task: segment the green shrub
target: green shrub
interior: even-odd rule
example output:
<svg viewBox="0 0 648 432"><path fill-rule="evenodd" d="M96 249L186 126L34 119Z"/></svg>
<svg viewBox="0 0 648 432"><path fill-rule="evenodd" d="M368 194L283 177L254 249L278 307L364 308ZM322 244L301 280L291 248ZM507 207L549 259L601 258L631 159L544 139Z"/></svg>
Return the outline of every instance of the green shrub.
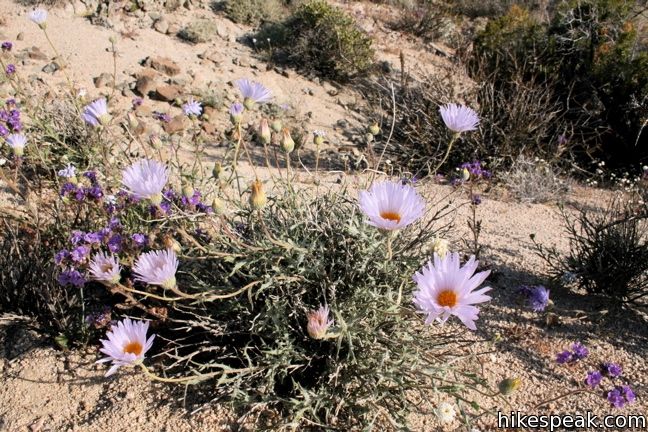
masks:
<svg viewBox="0 0 648 432"><path fill-rule="evenodd" d="M582 0L565 2L558 6L549 23L539 23L526 10L515 6L504 16L491 22L476 38L470 68L473 77L481 79L485 76L493 76L498 89L505 87L515 77L521 77L524 81L539 83L548 87L569 124L567 138L581 147L576 156L581 159L596 156L615 164L627 164L648 156L648 134L640 134L641 127L648 113L648 51L637 51L635 28L632 20L632 3L621 0ZM556 129L552 135L565 132Z"/></svg>
<svg viewBox="0 0 648 432"><path fill-rule="evenodd" d="M273 22L284 18L289 12L287 5L291 2L284 0L227 0L224 6L225 13L228 18L237 23L241 23L251 25L258 25L264 22Z"/></svg>
<svg viewBox="0 0 648 432"><path fill-rule="evenodd" d="M208 42L214 38L217 35L218 31L216 23L212 20L208 19L200 19L191 22L178 33L178 37L191 43L201 43Z"/></svg>
<svg viewBox="0 0 648 432"><path fill-rule="evenodd" d="M619 305L625 303L648 307L646 300L648 293L648 228L646 215L644 211L639 212L625 204L615 200L599 214L582 209L575 218L563 212L570 249L567 255L563 256L554 248L545 248L536 243L536 251L549 265L552 277L556 282L573 283L590 293L603 295Z"/></svg>
<svg viewBox="0 0 648 432"><path fill-rule="evenodd" d="M338 8L329 4L323 0L314 0L302 5L283 23L267 26L257 35L257 39L263 43L269 38L272 60L302 69L315 72L319 75L341 81L347 80L367 72L373 64L374 55L371 38L359 28L351 17Z"/></svg>

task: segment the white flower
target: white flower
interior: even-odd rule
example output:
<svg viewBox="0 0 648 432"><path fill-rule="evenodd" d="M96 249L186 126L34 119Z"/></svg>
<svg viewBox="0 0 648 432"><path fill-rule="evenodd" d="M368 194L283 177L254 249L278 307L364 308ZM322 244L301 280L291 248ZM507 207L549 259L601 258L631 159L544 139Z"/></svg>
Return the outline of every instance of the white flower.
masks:
<svg viewBox="0 0 648 432"><path fill-rule="evenodd" d="M74 178L76 175L76 168L73 164L68 164L65 168L58 171L58 176L66 178Z"/></svg>
<svg viewBox="0 0 648 432"><path fill-rule="evenodd" d="M175 275L178 267L178 260L175 252L171 249L166 250L152 251L140 255L133 267L133 271L135 274L135 280L141 281L153 285L164 287L162 288L172 289L176 287L176 279Z"/></svg>
<svg viewBox="0 0 648 432"><path fill-rule="evenodd" d="M369 191L361 191L359 197L359 204L362 211L369 219L369 224L383 230L397 230L405 227L419 219L423 214L425 206L423 201L414 188L408 185L404 185L400 182L380 182L374 184Z"/></svg>
<svg viewBox="0 0 648 432"><path fill-rule="evenodd" d="M455 409L454 409L453 405L447 402L442 402L438 404L438 405L435 411L437 416L442 424L446 424L451 423L455 419L456 413Z"/></svg>
<svg viewBox="0 0 648 432"><path fill-rule="evenodd" d="M123 366L132 365L142 361L147 351L151 348L155 335L152 335L147 341L146 336L149 326L149 322L137 321L133 321L127 318L113 326L106 336L109 339L100 341L103 346L100 351L108 356L96 362L99 363L112 361L113 365L108 371L105 376L109 376L116 372L119 367Z"/></svg>
<svg viewBox="0 0 648 432"><path fill-rule="evenodd" d="M452 104L446 104L448 105L441 106L439 110L442 118L447 128L453 132L458 134L464 132L471 131L476 129L480 121L479 117L475 111L468 107L462 105Z"/></svg>
<svg viewBox="0 0 648 432"><path fill-rule="evenodd" d="M158 161L146 159L143 159L134 163L122 172L122 183L128 190L131 194L140 199L149 199L155 205L159 205L162 200L162 191L168 180L168 172L166 166Z"/></svg>
<svg viewBox="0 0 648 432"><path fill-rule="evenodd" d="M47 11L41 8L39 8L32 11L28 14L29 19L33 22L37 24L42 27L45 25L48 15Z"/></svg>
<svg viewBox="0 0 648 432"><path fill-rule="evenodd" d="M89 271L92 278L98 281L106 282L112 285L119 283L121 270L118 257L114 255L103 252L99 252L94 255L89 265Z"/></svg>

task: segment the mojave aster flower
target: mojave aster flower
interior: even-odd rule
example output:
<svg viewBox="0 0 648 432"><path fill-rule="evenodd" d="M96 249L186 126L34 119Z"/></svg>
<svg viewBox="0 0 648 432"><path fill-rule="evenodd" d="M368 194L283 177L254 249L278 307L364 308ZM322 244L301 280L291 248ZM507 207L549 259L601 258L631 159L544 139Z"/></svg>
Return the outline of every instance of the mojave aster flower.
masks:
<svg viewBox="0 0 648 432"><path fill-rule="evenodd" d="M244 99L243 103L246 109L252 109L256 103L263 103L271 101L271 91L261 84L247 79L240 79L235 82L241 93Z"/></svg>
<svg viewBox="0 0 648 432"><path fill-rule="evenodd" d="M329 319L329 315L330 311L328 306L320 306L319 310L310 311L307 316L308 316L307 331L310 337L314 339L322 339L326 338L329 327L334 325L334 321Z"/></svg>
<svg viewBox="0 0 648 432"><path fill-rule="evenodd" d="M468 107L451 103L440 107L439 110L442 118L447 128L458 134L464 132L471 131L476 129L480 121L479 117L475 111Z"/></svg>
<svg viewBox="0 0 648 432"><path fill-rule="evenodd" d="M100 351L108 356L96 362L99 363L112 361L112 366L108 371L105 376L109 376L115 373L119 367L132 365L142 361L147 351L151 348L155 335L152 335L148 340L146 339L149 323L141 321L134 321L127 318L115 325L111 326L111 330L106 333L107 339L100 341L103 346Z"/></svg>
<svg viewBox="0 0 648 432"><path fill-rule="evenodd" d="M435 254L434 259L412 277L418 286L418 290L414 293L414 302L422 312L427 313L426 324L430 324L435 320L443 323L452 315L456 315L470 330L477 330L474 321L478 318L479 309L473 305L485 302L492 298L484 294L492 289L487 287L476 290L485 280L491 271L475 273L479 263L473 255L463 267L460 266L460 256L457 252L447 254L443 259Z"/></svg>
<svg viewBox="0 0 648 432"><path fill-rule="evenodd" d="M437 416L439 419L440 423L445 424L451 423L455 419L456 413L454 406L450 403L446 402L440 402L435 411Z"/></svg>
<svg viewBox="0 0 648 432"><path fill-rule="evenodd" d="M84 107L82 115L84 121L94 127L108 124L110 120L110 116L108 112L107 101L104 97L96 100Z"/></svg>
<svg viewBox="0 0 648 432"><path fill-rule="evenodd" d="M176 287L176 273L178 266L178 260L175 251L171 249L165 249L167 250L150 251L139 256L133 267L133 271L135 274L135 280L144 282L148 284L160 286L164 288L171 289Z"/></svg>
<svg viewBox="0 0 648 432"><path fill-rule="evenodd" d="M162 191L168 181L169 177L167 167L158 161L146 159L143 159L134 163L122 172L122 183L135 198L140 199L149 199L153 205L159 205L162 201Z"/></svg>
<svg viewBox="0 0 648 432"><path fill-rule="evenodd" d="M107 254L104 252L98 252L93 257L89 265L89 270L91 277L95 280L107 283L113 285L119 283L121 270L118 257L112 254Z"/></svg>
<svg viewBox="0 0 648 432"><path fill-rule="evenodd" d="M418 220L423 214L425 206L423 200L412 186L403 184L399 182L380 182L374 184L369 191L361 191L359 195L359 205L362 211L369 219L369 224L380 229L391 231L403 228Z"/></svg>
<svg viewBox="0 0 648 432"><path fill-rule="evenodd" d="M21 134L9 134L5 139L8 145L12 148L15 155L19 157L24 154L24 149L27 143L27 137Z"/></svg>
<svg viewBox="0 0 648 432"><path fill-rule="evenodd" d="M41 8L39 8L32 11L28 14L29 19L33 22L37 24L43 28L45 24L47 19L48 14L47 11Z"/></svg>
<svg viewBox="0 0 648 432"><path fill-rule="evenodd" d="M192 98L190 98L187 103L182 106L183 111L186 116L200 116L202 113L202 106L200 102L196 101Z"/></svg>

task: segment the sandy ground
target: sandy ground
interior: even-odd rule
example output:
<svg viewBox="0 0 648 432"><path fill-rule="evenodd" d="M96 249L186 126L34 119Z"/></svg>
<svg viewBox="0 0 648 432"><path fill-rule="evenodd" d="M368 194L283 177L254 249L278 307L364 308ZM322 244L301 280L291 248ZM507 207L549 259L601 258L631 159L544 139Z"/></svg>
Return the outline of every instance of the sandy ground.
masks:
<svg viewBox="0 0 648 432"><path fill-rule="evenodd" d="M518 204L500 194L486 197L478 212L483 222L483 265L493 271L489 280L493 288L493 301L483 309L475 335L455 323L448 324L461 336L498 342L479 343L465 353L489 351L493 354L465 359L465 367L480 370L494 387L504 377L521 377L523 386L508 399L511 405L497 408L530 412L536 403L562 394L578 386L588 370L602 360L620 363L639 400L614 414L648 413L647 392L648 363L646 359L648 332L645 317L626 311L611 310L604 300L559 288L551 292L558 323L548 326L542 315L532 313L521 305L515 290L522 284L538 284L546 268L534 252L528 235L534 233L539 242L566 250L567 244L556 204ZM186 409L178 401L182 390L148 382L143 376L127 371L109 379L103 378L104 368L94 364L98 356L95 346L84 352L63 353L54 349L50 340L44 340L26 319L4 315L0 322L0 431L220 431L245 429L234 414L223 406L210 406L192 414L193 406ZM336 90L329 84L311 81L293 72L267 70L251 48L238 42L250 29L235 25L204 7L178 11L171 18L181 24L201 16L210 16L220 27L215 41L192 46L147 27L141 28L134 18L115 19L113 29L92 25L69 7L53 11L47 25L53 42L70 66L67 70L72 80L94 97L112 92L109 87L95 88L92 79L113 68L109 37L116 37L119 52L117 82L133 82L142 61L150 55L166 56L181 64L182 73L172 80L183 83L187 94L199 88L224 88L234 79L244 76L259 80L274 90L277 98L293 105L310 121L309 127L330 130L332 147L354 144L337 124L342 119L359 127L365 120L348 108L358 97L349 90ZM43 33L25 18L26 8L7 0L0 0L0 14L4 19L0 35L15 42L16 52L36 45L53 57ZM416 45L385 29L376 20L366 20L363 25L380 37L379 55L397 64L399 46L432 70L446 61L426 51L417 56ZM576 414L591 411L601 416L613 412L601 394L583 394L551 402L543 412ZM555 354L579 340L591 348L589 362L568 367L554 364ZM26 59L19 68L40 78L38 86L55 88L66 81L62 73L46 74L40 71L48 61ZM577 188L565 198L568 206L600 206L606 194L592 189ZM441 427L433 415L412 418L414 431L465 430L458 422ZM459 249L466 234L467 206L457 209L456 230L451 242ZM445 195L450 187L429 184L422 186L427 194ZM147 100L151 108L180 113L179 108ZM126 90L117 102L126 107L133 95ZM493 420L490 416L479 426L481 430L493 430ZM355 11L370 17L376 9ZM122 36L132 29L138 30L134 38ZM334 183L339 175L330 175L325 181ZM208 51L212 60L203 58Z"/></svg>

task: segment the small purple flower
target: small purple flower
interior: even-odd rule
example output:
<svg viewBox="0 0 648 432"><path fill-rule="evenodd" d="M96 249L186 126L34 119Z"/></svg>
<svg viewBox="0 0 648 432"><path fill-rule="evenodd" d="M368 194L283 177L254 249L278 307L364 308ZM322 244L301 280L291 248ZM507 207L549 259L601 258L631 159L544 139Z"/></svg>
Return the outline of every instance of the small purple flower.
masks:
<svg viewBox="0 0 648 432"><path fill-rule="evenodd" d="M85 236L85 232L76 230L72 232L70 239L70 243L73 245L77 245L84 241Z"/></svg>
<svg viewBox="0 0 648 432"><path fill-rule="evenodd" d="M199 204L200 203L201 195L199 191L195 189L191 197L187 197L183 195L181 199L182 204L184 207L195 206Z"/></svg>
<svg viewBox="0 0 648 432"><path fill-rule="evenodd" d="M86 189L86 193L90 198L97 199L97 200L103 197L103 192L100 186L93 186L91 187Z"/></svg>
<svg viewBox="0 0 648 432"><path fill-rule="evenodd" d="M98 183L96 171L87 171L85 172L84 172L83 176L90 180L90 181L93 185Z"/></svg>
<svg viewBox="0 0 648 432"><path fill-rule="evenodd" d="M603 363L602 367L603 373L607 376L612 378L619 377L622 373L622 369L620 365L613 363L605 362L607 363Z"/></svg>
<svg viewBox="0 0 648 432"><path fill-rule="evenodd" d="M62 185L60 193L61 196L64 197L76 191L76 187L77 186L72 183L67 182Z"/></svg>
<svg viewBox="0 0 648 432"><path fill-rule="evenodd" d="M106 227L104 228L103 228L98 232L102 239L102 241L107 238L111 235L111 231L110 228Z"/></svg>
<svg viewBox="0 0 648 432"><path fill-rule="evenodd" d="M612 405L613 406L617 408L621 408L625 405L626 401L621 392L618 388L615 388L607 393L607 399Z"/></svg>
<svg viewBox="0 0 648 432"><path fill-rule="evenodd" d="M189 117L193 116L197 117L201 115L203 110L202 106L200 102L196 101L192 98L190 98L187 103L182 106L183 111L185 115Z"/></svg>
<svg viewBox="0 0 648 432"><path fill-rule="evenodd" d="M13 75L16 71L16 66L13 64L8 64L6 67L5 71L7 75Z"/></svg>
<svg viewBox="0 0 648 432"><path fill-rule="evenodd" d="M6 41L1 44L1 49L4 51L11 51L13 46L12 42L8 41Z"/></svg>
<svg viewBox="0 0 648 432"><path fill-rule="evenodd" d="M631 403L635 401L636 397L635 393L632 390L628 385L622 385L621 387L623 395L628 403Z"/></svg>
<svg viewBox="0 0 648 432"><path fill-rule="evenodd" d="M579 342L575 342L571 347L573 360L575 361L583 359L589 355L589 350L583 345Z"/></svg>
<svg viewBox="0 0 648 432"><path fill-rule="evenodd" d="M84 239L85 242L91 244L98 244L101 242L102 238L101 234L97 232L92 232L85 234Z"/></svg>
<svg viewBox="0 0 648 432"><path fill-rule="evenodd" d="M74 178L76 175L76 168L73 164L68 164L65 168L60 170L57 172L58 176L65 178Z"/></svg>
<svg viewBox="0 0 648 432"><path fill-rule="evenodd" d="M570 362L572 358L572 356L571 352L567 351L563 351L563 352L557 354L556 358L556 362L559 364L564 364Z"/></svg>
<svg viewBox="0 0 648 432"><path fill-rule="evenodd" d="M82 245L75 248L70 254L72 261L79 263L80 263L86 260L90 252L90 248L87 246Z"/></svg>
<svg viewBox="0 0 648 432"><path fill-rule="evenodd" d="M528 301L529 305L533 311L537 312L541 312L545 310L549 303L549 295L550 291L543 286L535 286L530 288L530 291L528 297Z"/></svg>
<svg viewBox="0 0 648 432"><path fill-rule="evenodd" d="M463 105L451 104L447 104L439 108L441 116L447 128L456 134L469 131L476 130L480 121L479 117L475 111Z"/></svg>
<svg viewBox="0 0 648 432"><path fill-rule="evenodd" d="M86 195L86 190L83 188L77 188L75 191L75 199L78 201L82 201L85 199Z"/></svg>
<svg viewBox="0 0 648 432"><path fill-rule="evenodd" d="M131 238L136 245L137 247L142 248L146 246L148 242L148 239L146 235L140 233L136 233L131 236Z"/></svg>
<svg viewBox="0 0 648 432"><path fill-rule="evenodd" d="M244 105L239 102L234 102L230 107L230 111L229 109L231 122L235 124L236 124L240 123L244 109Z"/></svg>
<svg viewBox="0 0 648 432"><path fill-rule="evenodd" d="M113 217L109 220L108 227L111 231L117 231L121 229L122 227L122 225L120 219L116 217Z"/></svg>
<svg viewBox="0 0 648 432"><path fill-rule="evenodd" d="M171 121L171 117L169 114L156 111L153 112L153 117L157 120L161 121L165 123L169 123Z"/></svg>
<svg viewBox="0 0 648 432"><path fill-rule="evenodd" d="M107 245L109 250L113 253L117 253L121 251L122 247L122 236L119 234L115 234L108 240Z"/></svg>
<svg viewBox="0 0 648 432"><path fill-rule="evenodd" d="M85 122L94 127L98 127L102 125L107 125L111 118L108 112L107 100L105 98L101 98L94 101L88 105L84 107L83 111L82 116Z"/></svg>
<svg viewBox="0 0 648 432"><path fill-rule="evenodd" d="M246 109L251 110L256 103L263 103L271 101L271 92L266 87L259 83L245 79L240 79L235 82L244 99L243 103Z"/></svg>
<svg viewBox="0 0 648 432"><path fill-rule="evenodd" d="M590 371L587 373L587 377L585 381L587 385L593 388L597 387L600 383L603 377L599 371Z"/></svg>
<svg viewBox="0 0 648 432"><path fill-rule="evenodd" d="M81 288L85 284L85 280L82 274L78 271L74 269L70 269L60 273L57 279L60 285L65 286L75 286Z"/></svg>
<svg viewBox="0 0 648 432"><path fill-rule="evenodd" d="M133 97L132 104L133 108L135 108L141 106L143 103L143 99L140 97L135 97L134 99Z"/></svg>
<svg viewBox="0 0 648 432"><path fill-rule="evenodd" d="M70 252L67 250L62 250L56 253L54 258L55 264L59 265L61 264L70 257Z"/></svg>
<svg viewBox="0 0 648 432"><path fill-rule="evenodd" d="M471 204L477 206L475 205L480 205L482 202L481 196L477 194L473 194L471 197Z"/></svg>
<svg viewBox="0 0 648 432"><path fill-rule="evenodd" d="M171 202L167 201L163 201L159 206L162 211L166 214L169 215L171 212ZM157 213L156 207L155 206L151 206L151 214L154 215Z"/></svg>

